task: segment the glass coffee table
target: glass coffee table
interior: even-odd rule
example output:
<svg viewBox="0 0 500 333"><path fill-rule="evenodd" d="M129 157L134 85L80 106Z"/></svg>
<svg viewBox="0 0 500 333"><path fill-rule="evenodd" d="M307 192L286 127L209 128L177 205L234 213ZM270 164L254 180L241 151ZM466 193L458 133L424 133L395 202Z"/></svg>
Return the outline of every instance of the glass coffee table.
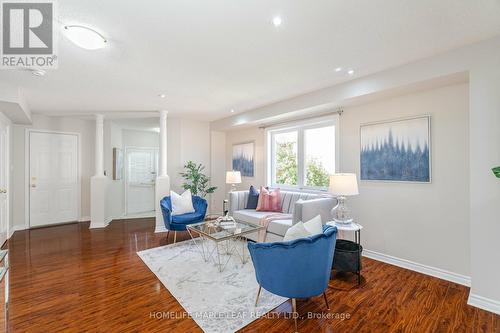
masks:
<svg viewBox="0 0 500 333"><path fill-rule="evenodd" d="M188 225L187 230L203 259L207 262L211 260L218 266L219 272L222 272L233 255L239 256L242 264L246 264L246 251L247 241L245 235L257 232L266 227L242 221L237 220L233 223L218 224L214 221L206 221L194 224ZM224 259L224 254L228 256ZM239 249L241 246L241 254Z"/></svg>

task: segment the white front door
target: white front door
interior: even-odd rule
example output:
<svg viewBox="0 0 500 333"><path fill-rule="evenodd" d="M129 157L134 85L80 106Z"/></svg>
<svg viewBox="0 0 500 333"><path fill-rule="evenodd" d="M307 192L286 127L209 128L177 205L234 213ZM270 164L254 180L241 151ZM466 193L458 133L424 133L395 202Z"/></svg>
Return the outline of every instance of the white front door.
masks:
<svg viewBox="0 0 500 333"><path fill-rule="evenodd" d="M9 141L8 129L7 125L0 121L0 247L7 239L7 233L9 220L8 217L8 194L7 192L9 180L9 168L8 149Z"/></svg>
<svg viewBox="0 0 500 333"><path fill-rule="evenodd" d="M157 173L158 155L158 149L152 148L126 148L126 170L127 188L126 190L127 196L126 200L127 204L127 215L140 213L155 212L155 182Z"/></svg>
<svg viewBox="0 0 500 333"><path fill-rule="evenodd" d="M30 199L29 207L30 213L30 227L69 222L78 220L79 181L78 176L78 136L71 134L36 132L29 132L29 138L30 150L29 155L30 175L29 173Z"/></svg>

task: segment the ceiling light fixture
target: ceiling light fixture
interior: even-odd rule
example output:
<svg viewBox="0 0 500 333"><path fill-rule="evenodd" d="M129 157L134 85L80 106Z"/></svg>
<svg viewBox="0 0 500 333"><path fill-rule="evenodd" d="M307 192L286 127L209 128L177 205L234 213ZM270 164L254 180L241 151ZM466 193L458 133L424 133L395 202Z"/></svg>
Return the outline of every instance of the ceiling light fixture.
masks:
<svg viewBox="0 0 500 333"><path fill-rule="evenodd" d="M282 23L282 18L279 16L275 16L272 21L274 26L277 27L281 25Z"/></svg>
<svg viewBox="0 0 500 333"><path fill-rule="evenodd" d="M164 98L167 96L163 93L162 93L158 95L160 98Z"/></svg>
<svg viewBox="0 0 500 333"><path fill-rule="evenodd" d="M234 113L234 109L231 109L230 112L233 113Z"/></svg>
<svg viewBox="0 0 500 333"><path fill-rule="evenodd" d="M342 67L337 67L336 69L335 67L335 72L340 72L342 69Z"/></svg>
<svg viewBox="0 0 500 333"><path fill-rule="evenodd" d="M82 48L89 50L94 50L103 48L106 46L107 42L106 38L94 29L88 27L77 25L68 25L64 27L66 37L76 45Z"/></svg>
<svg viewBox="0 0 500 333"><path fill-rule="evenodd" d="M354 70L352 69L350 69L350 71L349 69L347 73L352 76L354 74Z"/></svg>

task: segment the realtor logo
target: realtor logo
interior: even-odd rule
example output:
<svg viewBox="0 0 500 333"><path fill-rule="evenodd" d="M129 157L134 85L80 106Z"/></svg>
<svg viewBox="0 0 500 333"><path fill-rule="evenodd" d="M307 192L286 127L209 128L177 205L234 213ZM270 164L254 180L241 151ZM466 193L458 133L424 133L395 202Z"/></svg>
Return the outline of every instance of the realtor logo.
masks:
<svg viewBox="0 0 500 333"><path fill-rule="evenodd" d="M1 67L6 68L55 68L57 65L57 57L54 51L55 40L53 23L54 17L54 4L51 2L20 2L11 1L2 3L2 56Z"/></svg>

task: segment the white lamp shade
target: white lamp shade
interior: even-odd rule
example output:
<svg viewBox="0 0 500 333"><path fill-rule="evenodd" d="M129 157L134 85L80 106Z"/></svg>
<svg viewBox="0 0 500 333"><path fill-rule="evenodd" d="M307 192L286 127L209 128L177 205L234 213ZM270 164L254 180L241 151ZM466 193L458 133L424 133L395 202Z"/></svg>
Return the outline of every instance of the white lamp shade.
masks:
<svg viewBox="0 0 500 333"><path fill-rule="evenodd" d="M350 173L342 173L330 175L329 192L334 195L343 196L351 196L359 194L357 181L356 174Z"/></svg>
<svg viewBox="0 0 500 333"><path fill-rule="evenodd" d="M240 171L227 171L226 174L226 184L240 184L241 182L241 175Z"/></svg>

